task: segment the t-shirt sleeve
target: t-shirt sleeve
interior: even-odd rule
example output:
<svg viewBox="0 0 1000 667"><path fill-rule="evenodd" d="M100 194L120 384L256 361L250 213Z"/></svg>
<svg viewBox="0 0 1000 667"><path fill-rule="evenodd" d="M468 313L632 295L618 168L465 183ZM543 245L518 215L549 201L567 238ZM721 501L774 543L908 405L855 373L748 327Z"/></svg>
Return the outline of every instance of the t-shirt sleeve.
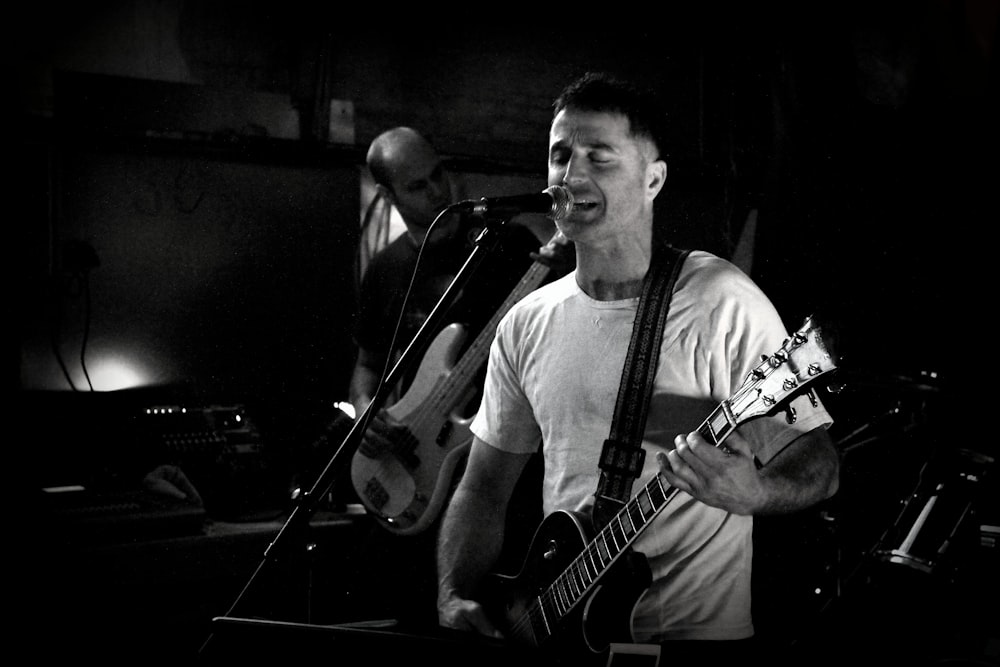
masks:
<svg viewBox="0 0 1000 667"><path fill-rule="evenodd" d="M498 327L497 334L491 345L482 403L470 427L472 433L488 444L501 450L516 453L532 453L537 451L541 438L541 433L528 400L520 385L516 371L513 324L509 316L502 319Z"/></svg>

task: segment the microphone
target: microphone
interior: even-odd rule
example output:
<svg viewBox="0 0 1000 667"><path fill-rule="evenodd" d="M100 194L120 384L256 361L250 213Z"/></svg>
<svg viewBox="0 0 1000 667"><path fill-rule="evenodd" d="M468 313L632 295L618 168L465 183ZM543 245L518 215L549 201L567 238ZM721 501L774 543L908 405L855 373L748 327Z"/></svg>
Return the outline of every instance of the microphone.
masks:
<svg viewBox="0 0 1000 667"><path fill-rule="evenodd" d="M476 216L493 218L508 217L522 213L536 213L543 214L555 221L565 218L571 213L573 205L573 196L564 186L552 185L540 193L484 198L478 201L470 200L460 202L449 207L453 210L469 213Z"/></svg>

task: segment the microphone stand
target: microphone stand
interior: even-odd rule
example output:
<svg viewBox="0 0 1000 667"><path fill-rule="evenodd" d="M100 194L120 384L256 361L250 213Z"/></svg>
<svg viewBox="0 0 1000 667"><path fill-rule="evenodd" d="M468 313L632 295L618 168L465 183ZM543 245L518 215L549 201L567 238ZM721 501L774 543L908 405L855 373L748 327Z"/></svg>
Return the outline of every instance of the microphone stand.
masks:
<svg viewBox="0 0 1000 667"><path fill-rule="evenodd" d="M302 494L275 538L265 550L263 558L224 617L232 617L253 586L268 566L274 564L288 549L292 537L298 535L318 508L319 501L329 493L343 460L356 451L371 419L383 405L388 394L406 371L410 369L429 343L431 338L460 291L468 282L484 258L484 254L495 251L505 228L506 219L489 220L475 241L475 246L455 277L384 380L378 387L369 404L332 456L309 491ZM199 651L204 652L215 634L210 634Z"/></svg>

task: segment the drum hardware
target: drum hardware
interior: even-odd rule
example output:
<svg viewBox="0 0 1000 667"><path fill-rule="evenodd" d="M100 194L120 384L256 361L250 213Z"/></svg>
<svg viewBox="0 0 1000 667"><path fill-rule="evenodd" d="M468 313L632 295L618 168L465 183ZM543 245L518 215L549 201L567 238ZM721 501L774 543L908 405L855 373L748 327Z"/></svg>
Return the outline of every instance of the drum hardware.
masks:
<svg viewBox="0 0 1000 667"><path fill-rule="evenodd" d="M890 429L893 435L906 435L927 424L933 418L929 413L941 397L940 376L936 371L921 371L915 374L881 374L870 372L847 371L840 377L848 389L840 393L844 405L850 405L852 411L873 409L877 411L858 427L836 441L838 448L845 454L883 439L886 435L877 430L884 428ZM860 402L855 406L851 401Z"/></svg>
<svg viewBox="0 0 1000 667"><path fill-rule="evenodd" d="M955 461L927 461L922 468L917 486L905 502L903 507L890 529L885 532L879 542L875 554L881 562L893 565L902 565L927 574L939 571L952 555L952 551L965 535L960 532L970 527L970 519L976 512L977 492L989 472L994 459L981 453L964 449L958 451Z"/></svg>
<svg viewBox="0 0 1000 667"><path fill-rule="evenodd" d="M882 435L878 434L869 436L857 441L857 437L867 434L867 433L878 426L883 422L902 413L903 405L901 401L897 401L890 409L874 417L869 421L863 424L838 440L836 444L839 450L845 455L854 450L882 439Z"/></svg>

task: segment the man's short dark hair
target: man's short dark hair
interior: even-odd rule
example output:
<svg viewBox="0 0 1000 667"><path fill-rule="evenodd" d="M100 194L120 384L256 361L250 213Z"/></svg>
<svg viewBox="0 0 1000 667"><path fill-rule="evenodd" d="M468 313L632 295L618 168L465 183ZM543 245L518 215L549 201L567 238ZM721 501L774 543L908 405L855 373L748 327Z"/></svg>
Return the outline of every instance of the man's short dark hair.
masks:
<svg viewBox="0 0 1000 667"><path fill-rule="evenodd" d="M628 118L631 134L651 139L661 157L663 153L666 116L656 92L633 81L625 80L604 72L588 72L565 87L553 103L553 117L567 108L586 111L619 113Z"/></svg>

